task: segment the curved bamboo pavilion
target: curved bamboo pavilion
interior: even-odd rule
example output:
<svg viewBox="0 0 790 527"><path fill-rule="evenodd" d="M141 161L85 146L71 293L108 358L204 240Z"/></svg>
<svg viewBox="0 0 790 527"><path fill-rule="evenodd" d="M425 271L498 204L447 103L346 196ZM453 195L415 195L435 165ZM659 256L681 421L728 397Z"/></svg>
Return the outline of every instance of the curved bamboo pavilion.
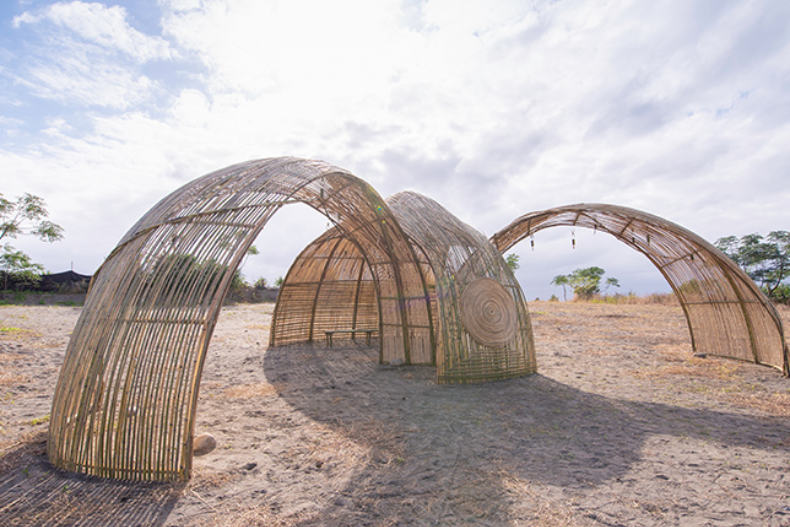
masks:
<svg viewBox="0 0 790 527"><path fill-rule="evenodd" d="M413 342L404 355L398 356L381 347L381 363L402 360L404 364L426 364L437 366L437 381L457 383L478 382L523 375L535 371L534 346L526 304L519 285L499 252L482 234L462 222L433 200L412 192L403 192L387 198L387 204L409 240L418 261L425 295L404 299L408 303L426 303L429 307L429 324L415 329L425 337ZM365 265L364 255L335 228L318 237L297 257L283 282L272 322L270 342L272 346L325 339L325 335L332 339L353 338L378 328L375 281Z"/></svg>
<svg viewBox="0 0 790 527"><path fill-rule="evenodd" d="M512 377L535 371L535 353L528 311L520 287L500 254L536 230L558 225L580 225L608 232L645 254L661 271L677 293L687 317L695 350L781 367L788 374L787 351L778 315L751 280L714 247L685 229L645 213L608 205L580 205L533 213L518 219L489 240L429 198L407 191L383 200L370 185L344 170L322 162L293 158L271 158L234 165L194 180L160 201L127 232L94 277L90 292L70 340L53 399L47 448L50 461L62 469L112 478L138 480L186 480L191 474L196 406L203 367L210 340L234 274L248 250L273 215L286 204L303 203L322 213L335 224L300 253L284 280L272 320L270 342L274 345L365 337L368 342L375 338L381 363L435 364L438 382L465 383Z"/></svg>
<svg viewBox="0 0 790 527"><path fill-rule="evenodd" d="M573 226L584 227L607 233L646 256L658 269L673 289L681 305L687 320L693 349L699 352L772 366L790 375L788 363L788 349L781 320L773 305L748 275L713 245L686 229L657 216L619 206L599 204L577 204L530 213L520 217L492 237L492 242L503 253L525 238L543 229L559 226Z"/></svg>
<svg viewBox="0 0 790 527"><path fill-rule="evenodd" d="M237 164L194 180L160 201L125 235L96 274L81 315L71 337L54 396L49 429L48 456L55 465L66 470L119 479L146 480L186 480L191 472L195 415L201 376L210 338L234 274L245 254L271 217L284 205L302 202L327 216L336 225L311 247L323 255L299 260L304 267L296 271L277 311L273 342L299 341L297 328L307 327L301 317L310 316L309 334L365 329L377 333L381 359L443 366L446 382L470 382L534 372L534 354L526 309L515 281L489 240L453 219L439 205L431 206L433 216L418 219L405 203L397 205L412 234L449 221L459 232L446 228L450 241L444 254L439 246L415 245L385 201L367 183L345 171L325 163L293 158L273 158ZM453 285L462 295L457 315L450 316L445 302L431 302L433 277L454 278L463 277ZM437 346L437 327L455 339ZM430 258L447 258L446 266L436 273ZM356 277L355 283L335 287L349 276ZM445 322L434 326L435 310ZM333 317L345 327L332 326ZM501 332L507 339L490 336ZM302 309L306 300L312 309ZM436 358L435 349L445 350Z"/></svg>
<svg viewBox="0 0 790 527"><path fill-rule="evenodd" d="M71 338L55 392L50 423L48 454L54 464L64 469L114 478L168 480L189 478L192 460L192 439L200 379L209 341L236 268L271 216L288 203L304 203L326 215L363 254L378 291L381 345L387 355L402 356L415 341L418 345L430 320L426 303L403 301L425 296L413 250L384 201L367 183L340 169L324 163L292 158L271 158L234 165L192 181L157 204L123 238L96 275L89 296Z"/></svg>

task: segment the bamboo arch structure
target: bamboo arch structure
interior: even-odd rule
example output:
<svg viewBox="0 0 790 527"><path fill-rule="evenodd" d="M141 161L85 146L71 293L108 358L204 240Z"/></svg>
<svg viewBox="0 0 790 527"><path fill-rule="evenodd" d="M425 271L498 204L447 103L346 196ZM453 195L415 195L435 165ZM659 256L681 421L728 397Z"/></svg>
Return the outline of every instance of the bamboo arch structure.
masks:
<svg viewBox="0 0 790 527"><path fill-rule="evenodd" d="M190 475L195 411L206 350L234 272L254 240L274 213L288 203L305 203L327 216L362 250L377 286L381 329L381 346L394 355L404 355L416 333L411 326L428 326L426 303L405 303L402 299L424 296L414 252L382 198L367 183L345 171L324 163L293 158L274 158L238 164L196 179L159 202L127 233L96 274L87 301L70 340L54 396L49 429L48 454L53 464L67 470L120 479L186 480Z"/></svg>
<svg viewBox="0 0 790 527"><path fill-rule="evenodd" d="M477 382L535 372L535 355L529 316L521 289L501 254L529 234L554 225L578 225L606 231L646 255L666 277L682 302L695 348L714 354L776 366L788 374L787 348L778 315L753 282L713 246L679 226L638 211L607 205L577 205L528 214L488 239L427 197L407 191L383 200L370 185L346 171L322 162L287 157L250 161L228 167L192 181L160 201L129 230L96 273L84 307L70 340L53 398L47 452L53 464L66 470L119 479L144 480L187 480L191 473L196 404L208 345L236 268L271 217L286 204L303 203L321 212L335 224L301 253L290 269L275 310L270 339L273 345L316 340L334 333L353 336L355 332L376 333L381 361L436 365L438 382Z"/></svg>
<svg viewBox="0 0 790 527"><path fill-rule="evenodd" d="M324 236L321 247L331 247L330 267L308 261L313 270L319 269L317 292L336 275L350 272L363 277L366 284L355 291L355 298L367 301L367 316L376 311L381 357L406 359L433 349L435 337L426 272L427 258L405 233L391 209L369 184L345 171L322 162L293 158L271 158L234 165L194 180L160 201L129 230L95 275L86 302L70 340L53 399L47 450L53 464L66 470L119 479L144 480L186 480L190 477L196 407L206 351L233 276L246 252L272 216L285 204L304 203L328 217L336 226ZM525 305L518 315L512 341L487 345L508 354L508 360L500 360L503 353L488 353L489 364L507 367L506 376L534 371L534 359L514 360L511 347L532 344ZM508 278L507 286L517 288L515 280L500 272L505 262L485 238L477 234L477 242L487 252L492 276ZM334 297L340 319L344 310L362 305L343 297ZM532 348L519 350L524 357L535 357ZM480 249L467 247L468 261ZM484 312L496 314L487 303ZM458 382L464 379L452 376L446 380ZM488 276L497 288L506 288ZM479 297L486 301L486 288Z"/></svg>
<svg viewBox="0 0 790 527"><path fill-rule="evenodd" d="M543 229L559 226L580 226L607 233L646 256L656 267L668 282L679 300L687 320L693 349L713 355L773 366L789 376L788 349L781 320L774 307L756 284L730 259L714 246L689 230L654 215L624 207L601 204L577 204L525 214L491 237L492 243L503 253L525 238Z"/></svg>
<svg viewBox="0 0 790 527"><path fill-rule="evenodd" d="M405 364L423 364L436 366L438 383L457 383L480 382L522 375L536 371L533 337L526 304L520 286L499 252L483 235L454 216L435 201L414 192L402 192L387 198L386 202L408 239L420 264L421 281L427 293L425 297L407 298L406 302L426 302L429 306L429 326L417 328L424 337L412 346L405 356L394 356L382 348L380 354L382 364L401 358ZM335 228L324 233L306 247L296 259L284 279L272 320L270 342L274 346L322 339L324 334L342 331L340 337L351 338L376 324L375 283L365 265L364 255ZM508 338L496 343L481 343L472 322L463 320L464 309L460 301L471 284L487 284L486 296L496 287L483 279L487 278L501 285L513 302L503 300L511 309L516 330ZM501 305L495 302L491 307L497 316ZM501 333L502 327L494 325L494 330Z"/></svg>

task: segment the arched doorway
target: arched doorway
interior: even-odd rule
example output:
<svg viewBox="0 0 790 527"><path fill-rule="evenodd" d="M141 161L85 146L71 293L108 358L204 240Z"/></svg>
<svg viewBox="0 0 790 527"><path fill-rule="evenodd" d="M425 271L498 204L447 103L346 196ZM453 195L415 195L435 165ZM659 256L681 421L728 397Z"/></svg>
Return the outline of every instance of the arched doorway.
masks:
<svg viewBox="0 0 790 527"><path fill-rule="evenodd" d="M383 199L364 181L339 168L321 162L292 158L273 158L242 163L208 174L181 187L152 208L124 237L99 270L69 344L53 400L47 452L52 463L64 469L120 479L149 480L186 480L191 472L194 418L206 350L235 270L266 223L281 207L293 203L303 203L326 215L367 257L368 266L379 293L381 345L391 356L405 356L413 340L421 338L411 323L423 326L428 318L426 303L404 303L402 299L426 295L412 249Z"/></svg>
<svg viewBox="0 0 790 527"><path fill-rule="evenodd" d="M638 210L608 204L577 204L534 212L521 216L491 237L492 242L503 253L525 238L543 229L559 226L573 226L584 227L607 233L646 256L662 274L674 291L682 307L687 320L693 348L710 354L772 366L790 375L788 364L788 350L780 317L771 303L749 277L734 263L711 244L687 229L661 218Z"/></svg>

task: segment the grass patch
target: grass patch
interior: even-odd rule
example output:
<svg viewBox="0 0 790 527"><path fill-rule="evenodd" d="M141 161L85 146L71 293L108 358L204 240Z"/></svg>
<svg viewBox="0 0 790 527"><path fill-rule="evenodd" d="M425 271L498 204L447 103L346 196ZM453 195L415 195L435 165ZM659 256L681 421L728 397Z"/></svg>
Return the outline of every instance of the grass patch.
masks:
<svg viewBox="0 0 790 527"><path fill-rule="evenodd" d="M49 422L50 418L50 414L48 414L44 416L39 418L35 418L30 421L26 423L31 426L36 426Z"/></svg>
<svg viewBox="0 0 790 527"><path fill-rule="evenodd" d="M223 395L228 398L235 399L249 399L255 397L263 397L277 395L283 388L282 386L265 383L250 383L232 386L223 390Z"/></svg>

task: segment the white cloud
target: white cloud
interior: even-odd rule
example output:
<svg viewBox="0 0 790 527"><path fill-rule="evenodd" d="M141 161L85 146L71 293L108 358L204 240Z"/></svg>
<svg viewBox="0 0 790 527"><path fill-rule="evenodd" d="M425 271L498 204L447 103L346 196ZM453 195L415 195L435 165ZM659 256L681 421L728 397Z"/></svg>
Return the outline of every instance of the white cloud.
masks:
<svg viewBox="0 0 790 527"><path fill-rule="evenodd" d="M39 62L29 65L23 77L18 78L18 82L29 87L31 93L38 97L81 106L95 106L122 110L150 99L156 83L146 76L129 70L121 65L102 60L94 61L90 53L80 53L79 45L71 45L69 55L63 55L51 62Z"/></svg>
<svg viewBox="0 0 790 527"><path fill-rule="evenodd" d="M17 84L23 85L35 96L71 105L124 110L136 105L151 102L158 94L159 84L146 75L141 68L146 63L155 60L169 60L178 56L167 42L159 36L147 36L128 25L126 9L119 6L108 7L97 3L78 2L56 3L34 13L26 12L14 18L13 24L17 31L28 25L41 40L23 51L30 55L20 57L20 69L10 74Z"/></svg>
<svg viewBox="0 0 790 527"><path fill-rule="evenodd" d="M127 14L125 8L118 6L109 7L99 3L88 3L75 1L68 3L54 3L35 15L28 12L13 18L13 26L18 29L22 24L37 24L47 21L72 32L86 41L107 49L118 50L141 63L156 59L170 59L176 55L167 42L160 37L152 37L144 34L131 27L126 20Z"/></svg>
<svg viewBox="0 0 790 527"><path fill-rule="evenodd" d="M343 0L337 2L225 0L162 0L162 35L145 35L132 27L123 7L63 2L17 17L18 30L33 29L48 43L10 73L33 95L62 102L66 107L102 107L102 113L88 116L89 129L49 118L38 143L26 151L0 152L0 162L41 179L41 189L56 191L58 211L68 211L76 192L61 182L80 180L84 205L100 216L106 199L130 204L103 224L128 225L173 187L212 170L247 159L283 155L323 158L367 179L384 195L411 188L434 198L465 221L489 234L528 211L583 201L608 202L643 209L686 226L709 238L784 228L790 219L787 145L790 140L790 38L784 28L790 20L790 4L763 1L702 3L675 1L658 3L573 0L554 2L429 0L422 2ZM148 66L158 60L169 60L166 72Z"/></svg>

